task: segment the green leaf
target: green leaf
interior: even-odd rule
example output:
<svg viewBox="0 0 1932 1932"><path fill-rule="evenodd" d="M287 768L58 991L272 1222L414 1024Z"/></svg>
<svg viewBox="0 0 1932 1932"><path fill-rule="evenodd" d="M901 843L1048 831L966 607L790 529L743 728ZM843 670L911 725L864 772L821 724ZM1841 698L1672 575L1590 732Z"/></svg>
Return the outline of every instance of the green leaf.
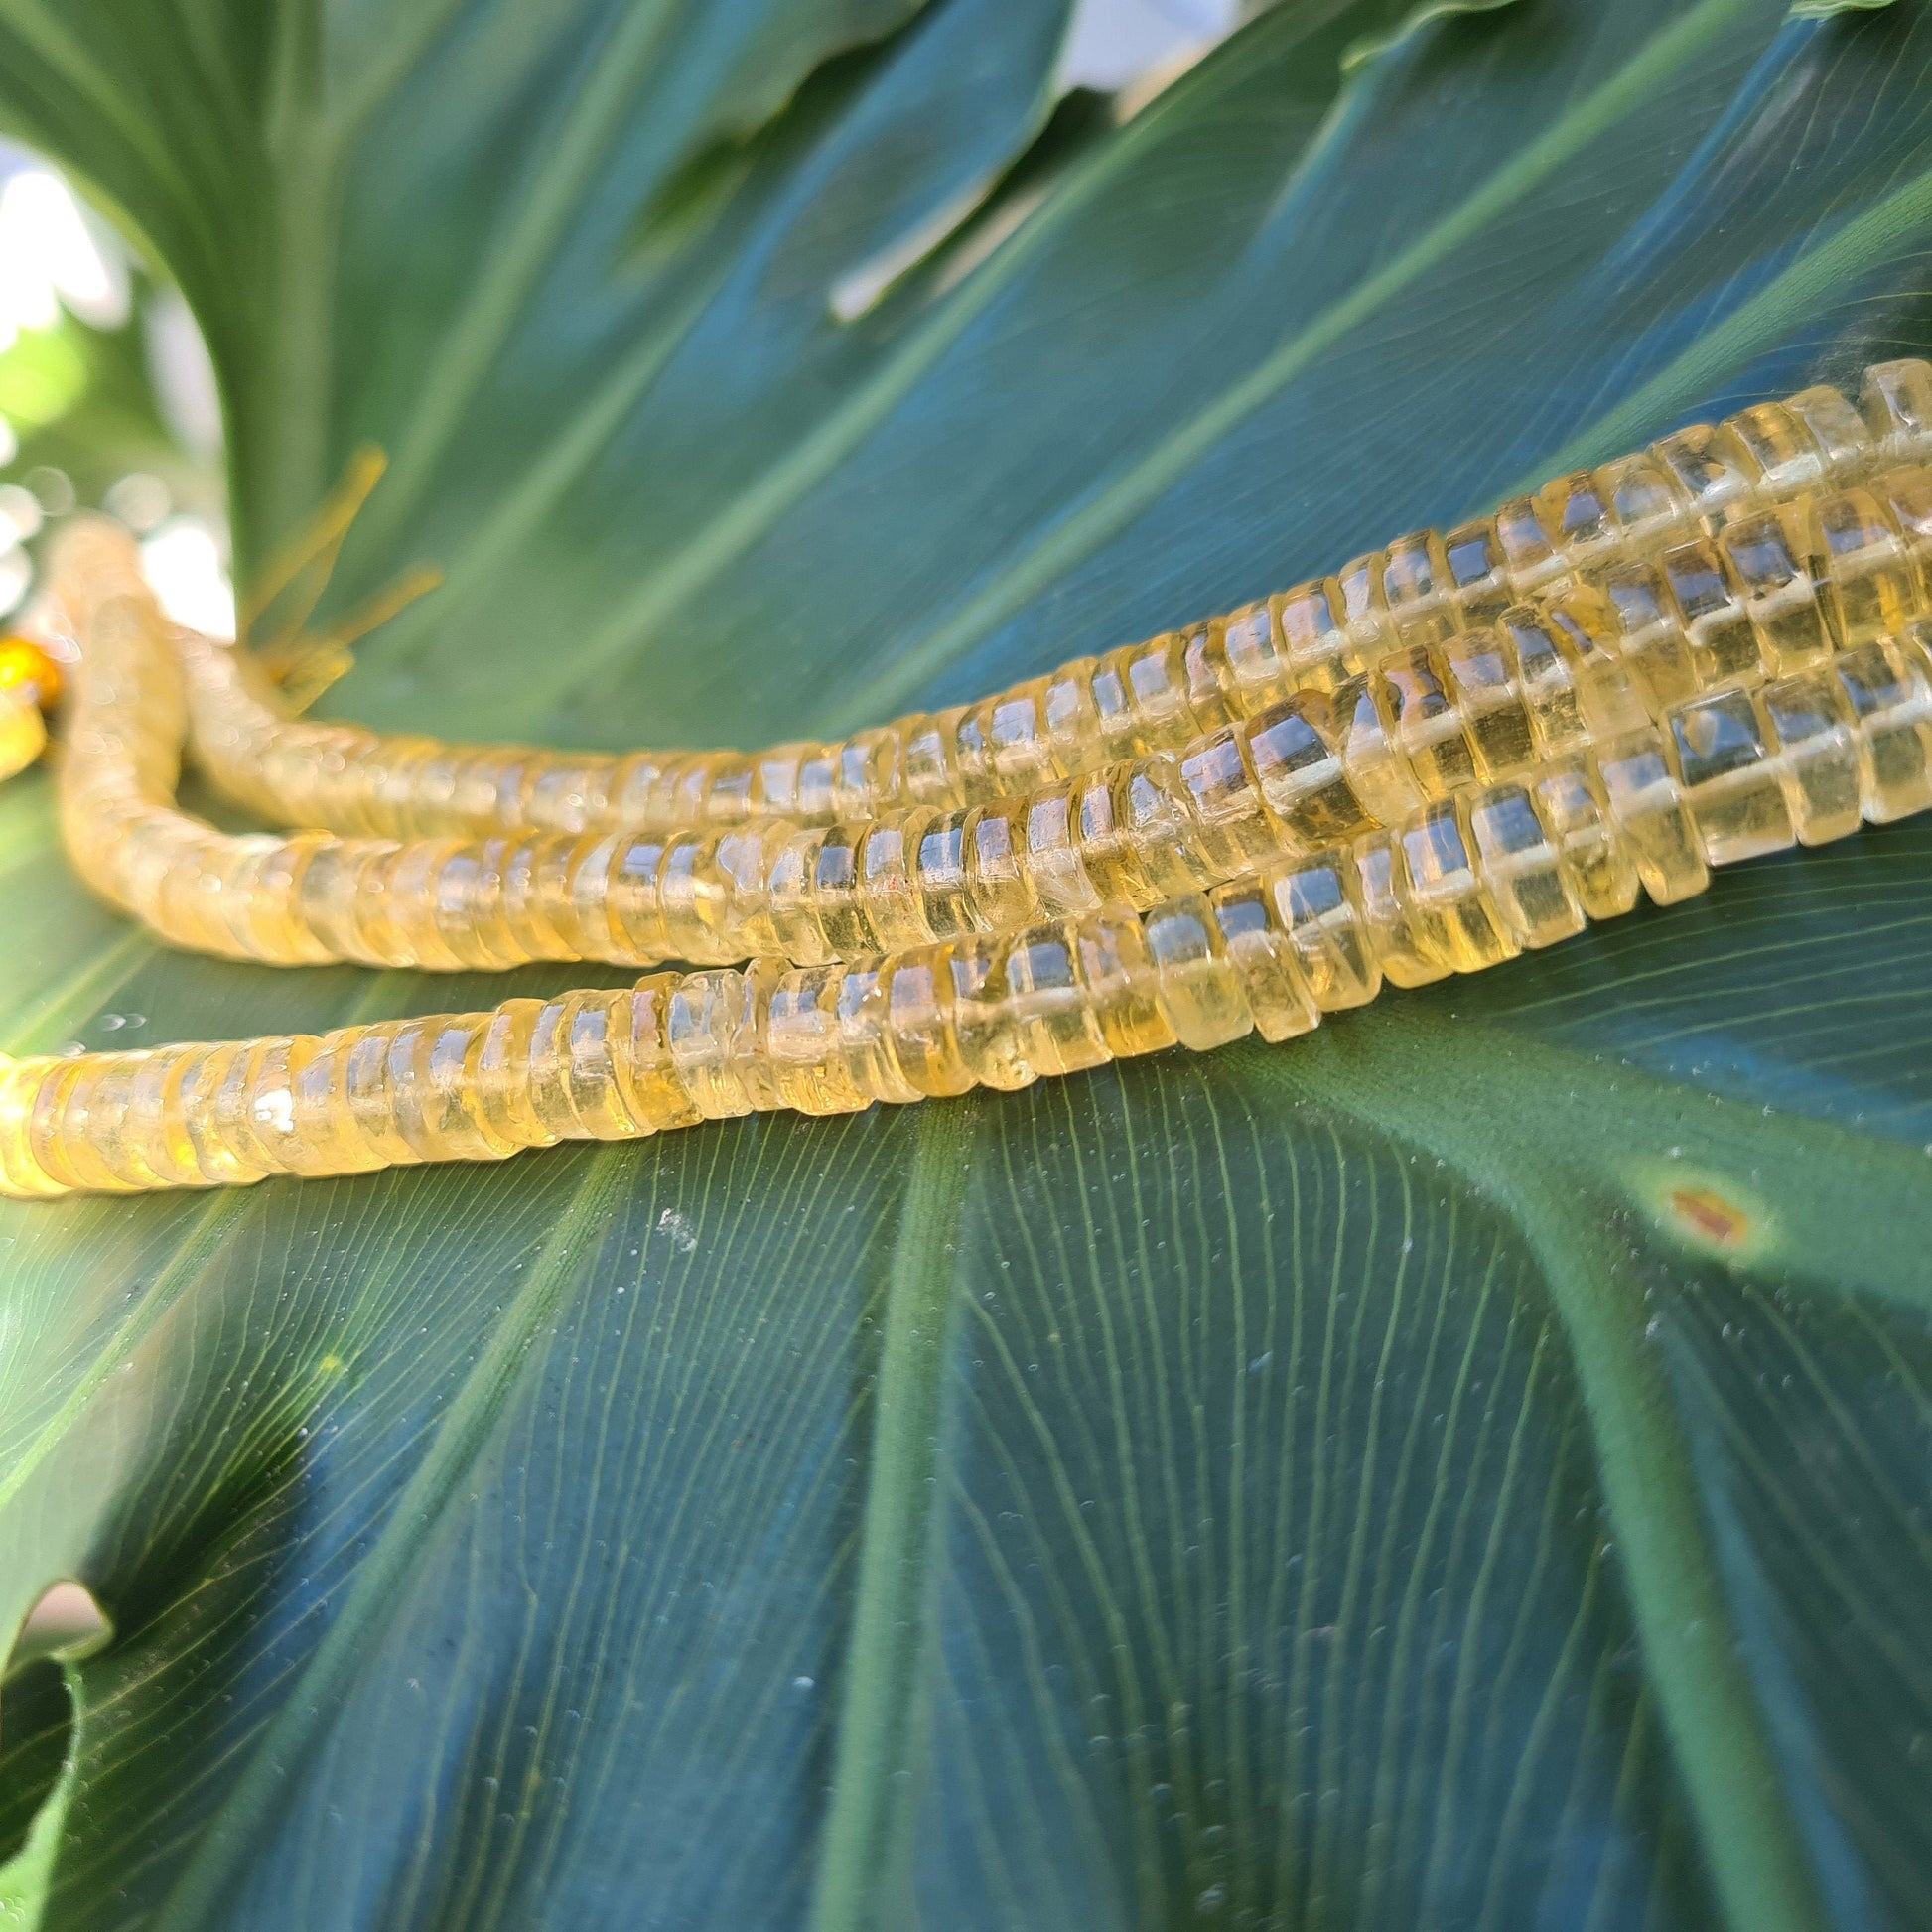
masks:
<svg viewBox="0 0 1932 1932"><path fill-rule="evenodd" d="M1476 980L1395 997L1290 1047L1175 1057L909 1115L735 1123L650 1144L213 1195L17 1207L0 1221L0 1583L15 1620L55 1579L85 1581L116 1636L80 1664L68 1809L49 1816L46 1927L999 1927L1911 1928L1932 1918L1927 1614L1932 1608L1932 997L1923 974L1932 830L1907 825L1725 875L1704 900L1631 918ZM1702 414L1932 345L1932 12L1922 0L1802 20L1777 0L1531 0L1467 16L1292 0L1253 21L1124 125L1051 99L1065 8L1049 0L690 2L0 0L0 103L14 128L67 161L175 273L206 326L226 395L243 557L295 526L365 439L394 458L335 589L345 603L431 558L448 587L373 639L332 704L380 724L615 743L757 742L937 701L1234 603ZM55 851L44 784L0 795L1 1019L14 1043L158 1041L486 1005L506 981L249 969L162 954L76 891ZM35 1752L1 1739L0 1789L27 1790Z"/></svg>

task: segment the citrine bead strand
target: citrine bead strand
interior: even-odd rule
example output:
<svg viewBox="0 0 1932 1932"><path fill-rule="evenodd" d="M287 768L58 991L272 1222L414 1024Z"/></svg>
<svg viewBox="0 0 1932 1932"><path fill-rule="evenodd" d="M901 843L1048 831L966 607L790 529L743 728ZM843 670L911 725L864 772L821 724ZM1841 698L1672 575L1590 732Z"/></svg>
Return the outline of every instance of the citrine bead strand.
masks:
<svg viewBox="0 0 1932 1932"><path fill-rule="evenodd" d="M1816 845L1932 804L1932 694L1895 645L1877 641L1760 690L1712 693L1672 710L1663 733L1647 727L1534 775L1433 802L1397 826L1137 913L1119 905L853 960L653 975L628 991L510 1001L490 1013L382 1023L314 1035L61 1058L0 1059L0 1190L19 1197L249 1182L274 1174L345 1174L429 1160L490 1160L564 1139L629 1139L692 1123L783 1108L820 1115L1029 1083L1176 1044L1202 1051L1252 1033L1282 1041L1375 996L1385 979L1406 987L1484 968L1630 908L1641 888L1665 902L1702 890L1712 868L1800 842Z"/></svg>
<svg viewBox="0 0 1932 1932"><path fill-rule="evenodd" d="M1402 824L1430 803L1579 758L1658 720L1669 732L1695 697L1670 706L1606 644L1605 600L1580 589L1507 610L1496 626L1403 649L1333 693L1302 692L1172 753L1141 757L1022 796L945 812L917 808L828 830L766 820L711 832L594 836L546 833L489 841L223 834L174 806L182 695L160 616L144 591L95 602L77 676L61 789L68 844L81 875L176 945L288 965L343 959L383 966L499 968L538 959L725 963L767 954L804 964L1013 927L1042 913L1078 913L1112 901L1143 908L1173 893L1243 875L1277 859ZM1923 695L1929 666L1923 644L1910 635L1885 659L1908 688ZM1793 658L1816 672L1877 647L1832 657L1828 642ZM1719 687L1763 682L1757 659Z"/></svg>
<svg viewBox="0 0 1932 1932"><path fill-rule="evenodd" d="M1932 531L1932 363L1908 359L1866 369L1858 408L1829 385L1671 434L1646 451L1554 482L1449 533L1415 532L1324 577L1224 616L1028 680L979 703L900 720L833 744L788 744L758 752L595 754L455 745L286 717L244 655L189 640L189 669L195 755L222 790L271 821L374 837L724 827L766 816L815 825L912 807L951 810L1187 742L1309 687L1332 690L1396 652L1435 645L1494 623L1512 607L1580 585L1609 595L1667 703L1768 654L1768 670L1797 669L1811 632L1840 613L1851 632L1866 627L1901 577L1922 589Z"/></svg>

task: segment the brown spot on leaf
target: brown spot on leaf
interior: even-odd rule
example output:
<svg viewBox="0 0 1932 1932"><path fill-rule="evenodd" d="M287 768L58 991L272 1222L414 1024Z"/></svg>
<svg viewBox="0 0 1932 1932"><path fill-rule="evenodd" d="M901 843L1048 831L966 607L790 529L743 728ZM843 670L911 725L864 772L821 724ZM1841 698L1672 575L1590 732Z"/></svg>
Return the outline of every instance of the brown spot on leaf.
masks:
<svg viewBox="0 0 1932 1932"><path fill-rule="evenodd" d="M1669 1207L1687 1232L1727 1250L1738 1250L1747 1245L1752 1228L1751 1217L1743 1208L1709 1187L1679 1187L1669 1195Z"/></svg>
<svg viewBox="0 0 1932 1932"><path fill-rule="evenodd" d="M1637 1202L1656 1229L1677 1244L1735 1264L1748 1265L1766 1258L1778 1245L1778 1222L1773 1208L1752 1189L1730 1173L1692 1164L1674 1147L1664 1159L1640 1154L1623 1171Z"/></svg>

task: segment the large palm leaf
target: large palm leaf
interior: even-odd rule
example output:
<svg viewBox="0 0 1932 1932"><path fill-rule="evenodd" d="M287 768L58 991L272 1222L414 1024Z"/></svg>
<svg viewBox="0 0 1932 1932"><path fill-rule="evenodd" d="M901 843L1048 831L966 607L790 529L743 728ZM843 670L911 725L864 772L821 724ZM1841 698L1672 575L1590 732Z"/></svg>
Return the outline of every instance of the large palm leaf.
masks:
<svg viewBox="0 0 1932 1932"><path fill-rule="evenodd" d="M823 1123L770 1118L629 1147L215 1195L15 1208L3 1220L0 1583L17 1617L55 1578L82 1578L114 1619L112 1644L74 1669L73 1766L39 1831L47 1927L1910 1927L1931 1917L1932 999L1923 970L1932 835L1911 825L1723 878L1709 897L1338 1023L1312 1041L1145 1064L998 1100ZM1932 10L1786 10L1781 0L1532 0L1478 13L1299 0L1265 13L1126 123L1050 96L1065 0L0 0L0 104L15 129L73 167L182 282L222 375L244 559L294 527L367 439L394 462L344 562L344 602L434 559L448 586L372 641L332 704L377 723L620 745L828 732L1219 609L1699 415L1932 344ZM9 914L0 995L13 1044L103 1039L103 1013L142 1015L148 1039L290 1030L498 999L502 982L236 968L160 953L76 891L54 848L44 785L0 799ZM0 1790L21 1813L51 1773L60 1700L19 1685Z"/></svg>

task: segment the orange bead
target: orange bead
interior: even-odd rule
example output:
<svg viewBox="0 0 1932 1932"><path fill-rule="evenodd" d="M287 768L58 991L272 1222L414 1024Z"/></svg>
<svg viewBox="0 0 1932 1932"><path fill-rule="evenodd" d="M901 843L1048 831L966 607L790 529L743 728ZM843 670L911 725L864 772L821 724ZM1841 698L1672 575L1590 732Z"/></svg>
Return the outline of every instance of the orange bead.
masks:
<svg viewBox="0 0 1932 1932"><path fill-rule="evenodd" d="M63 682L58 664L45 647L23 636L15 634L0 638L0 688L25 687L30 689L36 703L44 710L52 709L62 694Z"/></svg>

